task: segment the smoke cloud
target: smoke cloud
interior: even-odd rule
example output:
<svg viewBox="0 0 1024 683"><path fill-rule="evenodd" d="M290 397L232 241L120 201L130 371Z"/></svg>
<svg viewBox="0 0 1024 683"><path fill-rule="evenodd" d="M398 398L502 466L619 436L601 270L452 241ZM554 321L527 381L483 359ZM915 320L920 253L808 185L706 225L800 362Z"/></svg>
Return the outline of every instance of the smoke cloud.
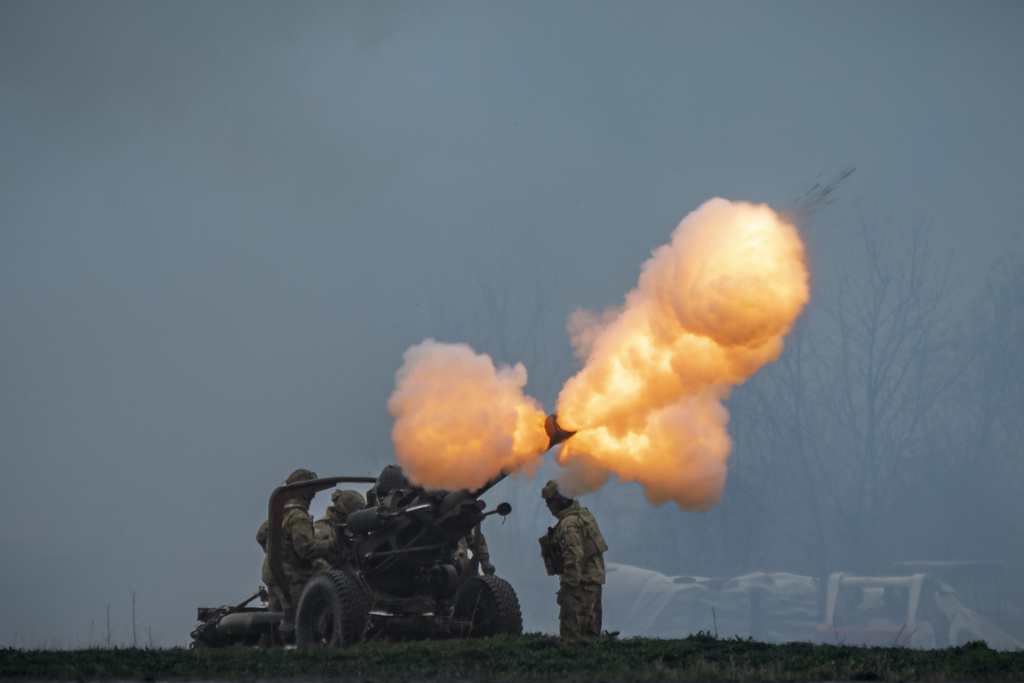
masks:
<svg viewBox="0 0 1024 683"><path fill-rule="evenodd" d="M577 354L586 360L584 368L565 384L556 403L560 426L579 433L563 445L557 461L574 467L562 478L567 488L580 494L609 474L644 485L648 500L657 505L673 499L681 508L707 510L721 500L732 444L727 432L728 413L722 404L731 390L766 363L776 360L783 349L783 338L809 298L803 246L798 233L767 206L713 198L686 217L674 231L670 243L655 250L643 266L637 287L626 295L624 306L602 316L578 311L570 320L570 331Z"/></svg>
<svg viewBox="0 0 1024 683"><path fill-rule="evenodd" d="M466 344L447 344L428 339L406 351L396 378L396 388L388 402L388 407L395 420L392 435L397 458L410 480L425 487L439 489L477 488L501 472L532 471L540 462L548 440L543 424L545 416L538 402L524 394L522 390L527 381L527 371L522 364L496 367L489 355L476 353Z"/></svg>
<svg viewBox="0 0 1024 683"><path fill-rule="evenodd" d="M767 206L713 198L686 217L674 231L670 243L655 250L643 266L637 287L626 295L624 305L600 315L580 310L571 315L568 326L574 349L586 364L566 382L556 402L559 426L578 433L563 444L556 461L566 469L558 477L564 492L575 496L601 487L614 473L620 480L640 482L653 505L673 500L683 509L707 510L720 502L732 443L727 431L728 413L723 404L732 389L782 352L784 337L809 298L803 245L796 230ZM540 403L522 393L528 377L523 365L495 367L493 361L464 344L441 344L429 339L407 351L388 407L396 420L393 435L398 460L414 483L440 489L479 487L499 473L534 469L548 443Z"/></svg>

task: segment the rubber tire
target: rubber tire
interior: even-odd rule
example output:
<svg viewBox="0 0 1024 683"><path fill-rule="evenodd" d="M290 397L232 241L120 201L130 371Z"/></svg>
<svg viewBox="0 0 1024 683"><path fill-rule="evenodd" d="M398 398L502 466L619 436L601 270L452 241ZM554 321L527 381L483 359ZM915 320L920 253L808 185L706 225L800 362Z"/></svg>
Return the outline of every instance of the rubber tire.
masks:
<svg viewBox="0 0 1024 683"><path fill-rule="evenodd" d="M522 614L517 596L511 585L505 580L493 575L478 575L470 578L459 588L454 598L453 619L470 623L463 633L467 637L488 637L500 634L518 635L522 633Z"/></svg>
<svg viewBox="0 0 1024 683"><path fill-rule="evenodd" d="M369 598L360 583L345 571L327 570L313 576L303 590L297 610L296 621L296 645L300 648L322 645L337 647L342 647L361 641L365 634L370 604Z"/></svg>

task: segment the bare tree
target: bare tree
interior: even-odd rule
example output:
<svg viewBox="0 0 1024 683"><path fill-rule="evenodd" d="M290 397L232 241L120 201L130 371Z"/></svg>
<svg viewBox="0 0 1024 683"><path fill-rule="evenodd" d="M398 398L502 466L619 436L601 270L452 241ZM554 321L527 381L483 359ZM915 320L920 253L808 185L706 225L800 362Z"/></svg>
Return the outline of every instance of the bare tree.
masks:
<svg viewBox="0 0 1024 683"><path fill-rule="evenodd" d="M859 225L862 250L854 254L833 295L813 305L788 340L784 355L737 390L729 403L735 447L726 502L751 521L748 535L738 540L748 561L824 575L832 571L883 570L907 535L904 525L889 523L905 515L911 502L921 501L913 492L929 474L930 456L924 446L957 377L947 333L952 287L948 264L937 267L929 255L929 225L920 223L898 232L890 222L862 215Z"/></svg>
<svg viewBox="0 0 1024 683"><path fill-rule="evenodd" d="M995 550L1001 556L1019 562L1024 561L1024 551L1019 543L1008 541L1016 537L1020 519L1024 512L1024 463L1021 459L1021 444L1024 440L1024 257L1008 258L993 268L983 287L981 294L970 302L970 311L959 328L955 341L958 368L957 384L932 432L930 446L947 475L938 494L945 500L958 503L935 512L935 518L965 554L991 556Z"/></svg>
<svg viewBox="0 0 1024 683"><path fill-rule="evenodd" d="M822 397L827 416L834 429L834 441L825 457L846 530L847 567L863 566L863 558L891 551L892 525L884 522L892 519L930 420L939 401L956 381L955 373L950 372L948 348L944 336L950 310L951 279L949 266L935 268L929 254L929 224L917 223L906 229L894 230L891 222L861 216L860 227L866 257L862 269L851 272L841 285L830 308L831 317L829 375L832 385Z"/></svg>
<svg viewBox="0 0 1024 683"><path fill-rule="evenodd" d="M457 305L450 301L434 302L431 312L432 332L440 341L469 343L477 352L490 354L495 362L513 365L521 361L529 372L528 393L546 404L552 404L563 382L575 372L574 357L564 329L568 311L555 305L560 284L555 274L546 282L529 281L512 285L495 274L488 278L477 272L477 285L467 302Z"/></svg>
<svg viewBox="0 0 1024 683"><path fill-rule="evenodd" d="M834 538L829 529L831 491L821 459L827 440L820 393L823 383L820 364L812 357L816 354L813 330L802 324L787 340L786 351L776 364L764 368L737 391L730 405L735 451L728 487L742 514L751 522L748 536L742 544L748 554L747 565L751 567L775 566L810 571L818 575L827 574L830 541Z"/></svg>

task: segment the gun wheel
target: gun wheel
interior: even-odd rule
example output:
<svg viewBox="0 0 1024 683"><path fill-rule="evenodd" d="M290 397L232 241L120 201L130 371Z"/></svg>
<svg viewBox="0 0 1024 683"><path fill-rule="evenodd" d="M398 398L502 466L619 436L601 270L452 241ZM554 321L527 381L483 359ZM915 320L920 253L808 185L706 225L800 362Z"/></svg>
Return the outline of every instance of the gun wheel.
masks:
<svg viewBox="0 0 1024 683"><path fill-rule="evenodd" d="M471 577L461 586L454 597L453 620L466 637L488 637L499 634L518 635L522 633L522 619L520 607L515 591L508 582L494 575L482 575Z"/></svg>
<svg viewBox="0 0 1024 683"><path fill-rule="evenodd" d="M316 575L306 584L299 602L296 618L296 644L299 648L319 645L340 647L361 641L365 633L369 608L369 599L361 585L351 576L343 571L327 570Z"/></svg>

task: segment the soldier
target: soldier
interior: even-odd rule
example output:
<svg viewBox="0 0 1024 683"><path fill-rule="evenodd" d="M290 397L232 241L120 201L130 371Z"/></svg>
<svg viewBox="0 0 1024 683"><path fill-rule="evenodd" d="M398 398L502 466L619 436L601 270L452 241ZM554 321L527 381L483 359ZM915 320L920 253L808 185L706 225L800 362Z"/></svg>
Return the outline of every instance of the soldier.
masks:
<svg viewBox="0 0 1024 683"><path fill-rule="evenodd" d="M380 473L375 483L369 490L366 497L368 506L384 505L391 508L395 508L412 493L412 486L401 467L396 465L387 465Z"/></svg>
<svg viewBox="0 0 1024 683"><path fill-rule="evenodd" d="M279 587L270 568L269 557L265 557L262 572L262 578L271 596L268 605L268 611L280 611L286 602L289 606L284 612L278 631L282 641L289 643L294 641L295 617L298 602L305 584L316 570L313 562L326 554L329 548L329 541L315 537L312 518L307 511L315 494L292 498L285 504L282 525L281 559L287 585ZM284 482L290 484L317 479L317 475L309 470L297 469ZM266 553L269 524L267 519L257 532L257 541ZM270 643L261 641L265 645Z"/></svg>
<svg viewBox="0 0 1024 683"><path fill-rule="evenodd" d="M479 568L484 574L491 575L495 574L495 569L489 560L489 553L485 537L483 535L478 524L468 535L459 540L454 557L454 562L462 574L469 569L472 559L479 559ZM472 558L469 556L472 551Z"/></svg>
<svg viewBox="0 0 1024 683"><path fill-rule="evenodd" d="M564 638L579 636L600 636L602 615L601 600L602 586L605 582L605 570L603 552L607 551L607 546L592 514L575 500L562 495L554 481L549 481L543 488L541 494L549 510L558 520L554 528L549 528L547 534L540 538L541 552L549 575L560 575L560 585L558 593L560 636Z"/></svg>
<svg viewBox="0 0 1024 683"><path fill-rule="evenodd" d="M366 501L360 493L354 490L336 490L331 495L332 505L328 507L324 516L314 522L314 532L317 537L328 540L330 550L324 558L316 560L320 568L341 568L353 562L351 540L353 536L349 530L343 527L349 514L364 507Z"/></svg>

